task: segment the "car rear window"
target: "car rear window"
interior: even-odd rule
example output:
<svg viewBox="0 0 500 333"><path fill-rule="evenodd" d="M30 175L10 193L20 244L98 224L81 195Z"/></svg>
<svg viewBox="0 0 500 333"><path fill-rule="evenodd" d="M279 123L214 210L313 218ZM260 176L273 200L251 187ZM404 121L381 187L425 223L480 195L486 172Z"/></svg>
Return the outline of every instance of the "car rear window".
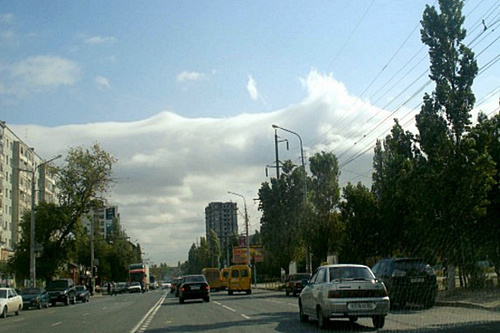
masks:
<svg viewBox="0 0 500 333"><path fill-rule="evenodd" d="M370 270L364 267L330 267L330 280L332 281L336 279L374 279L373 275Z"/></svg>

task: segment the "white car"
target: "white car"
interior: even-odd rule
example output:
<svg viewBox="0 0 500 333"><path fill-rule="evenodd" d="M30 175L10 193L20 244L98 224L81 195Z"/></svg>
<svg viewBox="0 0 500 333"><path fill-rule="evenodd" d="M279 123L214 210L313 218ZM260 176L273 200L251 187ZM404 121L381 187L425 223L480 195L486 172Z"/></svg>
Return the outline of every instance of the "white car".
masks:
<svg viewBox="0 0 500 333"><path fill-rule="evenodd" d="M303 289L299 297L299 306L300 318L301 322L307 322L310 317L317 319L319 328L326 328L331 318L347 318L354 323L359 317L371 317L373 324L376 328L382 328L385 322L385 318L389 311L390 301L384 284L376 278L370 268L364 265L344 264L333 264L319 267Z"/></svg>
<svg viewBox="0 0 500 333"><path fill-rule="evenodd" d="M18 316L23 307L23 303L22 296L18 295L14 288L0 288L0 304L1 316L5 319L9 313L14 313Z"/></svg>

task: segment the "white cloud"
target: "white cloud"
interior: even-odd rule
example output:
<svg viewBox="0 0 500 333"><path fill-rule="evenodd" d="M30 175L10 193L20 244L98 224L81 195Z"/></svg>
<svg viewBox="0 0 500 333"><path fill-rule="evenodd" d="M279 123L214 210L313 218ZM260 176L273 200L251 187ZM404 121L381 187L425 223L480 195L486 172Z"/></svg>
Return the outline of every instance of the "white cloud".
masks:
<svg viewBox="0 0 500 333"><path fill-rule="evenodd" d="M250 75L248 75L247 88L247 90L250 96L253 100L257 100L259 98L259 94L257 88L257 84L254 78Z"/></svg>
<svg viewBox="0 0 500 333"><path fill-rule="evenodd" d="M97 87L101 89L105 88L109 88L110 87L110 83L108 78L101 76L97 76L94 80L95 84L96 82Z"/></svg>
<svg viewBox="0 0 500 333"><path fill-rule="evenodd" d="M62 85L72 85L78 80L80 72L80 67L76 62L57 56L38 56L28 58L19 62L12 67L9 74L15 79L20 80L23 85L30 87L56 87Z"/></svg>
<svg viewBox="0 0 500 333"><path fill-rule="evenodd" d="M117 181L112 190L110 202L119 206L123 226L132 240L136 238L155 263L164 262L174 265L187 259L187 254L192 243L205 234L205 222L204 209L211 201L232 201L243 207L242 199L231 195L227 191L237 192L245 196L249 211L252 234L259 225L259 213L253 201L262 182L270 180L265 175L265 166L274 163L274 131L271 125L275 124L299 133L303 139L306 157L321 149L332 151L338 155L347 149L372 126L387 115L385 111L369 120L374 113L365 102L359 101L354 108L350 108L355 97L349 95L344 86L329 75L322 74L313 70L302 81L309 95L299 104L271 112L256 114L242 114L229 118L185 118L171 112L164 111L150 118L135 122L121 123L113 122L63 126L52 128L36 126L10 126L17 133L30 133L30 145L35 147L39 155L45 158L65 153L69 147L88 146L96 142L118 159L113 176ZM290 159L300 164L300 151L297 138L293 135L280 131L280 137L289 139L290 151L283 147L280 151L280 160ZM349 167L350 171L363 173L371 167L370 154ZM342 124L345 117L360 117L359 122Z"/></svg>
<svg viewBox="0 0 500 333"><path fill-rule="evenodd" d="M115 37L105 36L94 36L85 39L85 43L88 44L94 45L108 43L116 42L116 38Z"/></svg>
<svg viewBox="0 0 500 333"><path fill-rule="evenodd" d="M200 81L204 79L205 79L206 75L203 73L188 71L183 71L177 75L177 81L179 82L196 81Z"/></svg>

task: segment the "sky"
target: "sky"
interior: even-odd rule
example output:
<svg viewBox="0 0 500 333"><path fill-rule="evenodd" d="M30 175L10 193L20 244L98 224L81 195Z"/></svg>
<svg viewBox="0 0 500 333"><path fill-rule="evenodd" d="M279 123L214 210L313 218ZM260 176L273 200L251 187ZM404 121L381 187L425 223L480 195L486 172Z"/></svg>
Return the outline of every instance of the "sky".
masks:
<svg viewBox="0 0 500 333"><path fill-rule="evenodd" d="M276 176L274 136L279 135L278 158L301 164L301 140L305 159L320 151L332 152L338 157L340 166L340 185L361 182L367 186L371 184L373 150L376 140L387 136L396 117L404 128L415 133L414 118L420 107L423 95L434 88L428 77L428 49L420 40L420 21L426 5L438 5L435 1L414 0L238 1L49 1L0 1L0 119L45 160L76 147L89 147L96 142L117 158L109 202L119 207L122 225L133 242L139 243L150 263L175 265L186 260L189 248L205 235L205 207L212 201L234 201L239 207L239 231L244 232L244 205L248 209L250 234L259 229L258 192L261 184ZM490 116L498 112L500 89L500 4L495 0L467 0L463 12L468 33L465 43L474 50L480 70L474 84L476 109ZM272 128L273 123L294 133Z"/></svg>

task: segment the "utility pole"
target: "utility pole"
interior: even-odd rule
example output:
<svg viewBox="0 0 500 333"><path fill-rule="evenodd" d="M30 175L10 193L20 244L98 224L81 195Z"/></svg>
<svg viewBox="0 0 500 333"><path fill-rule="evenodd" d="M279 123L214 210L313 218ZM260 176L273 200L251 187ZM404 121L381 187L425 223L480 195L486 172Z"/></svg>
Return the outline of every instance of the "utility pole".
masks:
<svg viewBox="0 0 500 333"><path fill-rule="evenodd" d="M276 162L275 160L276 166L276 178L279 179L279 160L278 145L278 141L277 128L275 128L275 154Z"/></svg>

